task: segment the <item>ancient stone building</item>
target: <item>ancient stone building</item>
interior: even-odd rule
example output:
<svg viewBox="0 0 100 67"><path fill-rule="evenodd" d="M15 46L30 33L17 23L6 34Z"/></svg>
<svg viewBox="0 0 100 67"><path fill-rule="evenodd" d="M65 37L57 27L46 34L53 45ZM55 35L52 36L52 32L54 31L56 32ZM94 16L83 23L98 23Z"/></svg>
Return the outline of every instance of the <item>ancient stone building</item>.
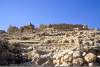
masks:
<svg viewBox="0 0 100 67"><path fill-rule="evenodd" d="M53 28L59 30L69 31L77 29L80 30L87 30L88 28L88 26L87 25L77 24L50 24L46 27Z"/></svg>

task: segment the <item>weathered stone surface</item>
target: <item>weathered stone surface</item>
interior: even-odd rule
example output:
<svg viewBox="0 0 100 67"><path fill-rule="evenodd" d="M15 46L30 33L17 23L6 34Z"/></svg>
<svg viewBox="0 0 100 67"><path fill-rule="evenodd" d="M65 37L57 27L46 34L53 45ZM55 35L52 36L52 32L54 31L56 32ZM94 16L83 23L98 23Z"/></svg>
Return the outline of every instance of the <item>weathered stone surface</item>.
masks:
<svg viewBox="0 0 100 67"><path fill-rule="evenodd" d="M92 53L90 53L86 54L86 56L84 58L86 62L91 63L89 62L94 62L96 59L96 55Z"/></svg>
<svg viewBox="0 0 100 67"><path fill-rule="evenodd" d="M94 63L92 62L87 64L89 65L87 66L94 66Z"/></svg>
<svg viewBox="0 0 100 67"><path fill-rule="evenodd" d="M64 62L59 66L72 66L72 63L70 62L66 62L68 63Z"/></svg>
<svg viewBox="0 0 100 67"><path fill-rule="evenodd" d="M73 65L80 66L84 63L84 60L81 58L80 58L73 59L73 63L72 61Z"/></svg>
<svg viewBox="0 0 100 67"><path fill-rule="evenodd" d="M47 29L40 31L42 30L35 31L34 34L27 34L29 33L12 35L5 36L0 37L1 38L5 39L6 38L9 39L9 43L0 41L0 60L0 65L14 65L12 64L18 65L16 64L23 65L34 65L51 66L74 66L72 65L78 66L82 66L86 65L90 66L98 64L99 65L100 60L99 54L100 56L99 50L100 52L100 35L95 35L96 33L96 31L90 30L83 30L67 31L63 31L53 30L55 29L50 30L49 28L45 28ZM24 37L24 38L22 41L21 38ZM13 43L16 42L15 44L9 44L12 43ZM4 38L2 37L6 37ZM26 39L28 40L25 40ZM21 44L18 44L19 43Z"/></svg>
<svg viewBox="0 0 100 67"><path fill-rule="evenodd" d="M73 58L77 58L81 57L81 52L79 51L74 51L73 54Z"/></svg>
<svg viewBox="0 0 100 67"><path fill-rule="evenodd" d="M65 55L64 57L64 61L67 62L71 62L73 58L73 56L71 55Z"/></svg>
<svg viewBox="0 0 100 67"><path fill-rule="evenodd" d="M82 56L85 56L86 54L86 52L84 52L83 51Z"/></svg>

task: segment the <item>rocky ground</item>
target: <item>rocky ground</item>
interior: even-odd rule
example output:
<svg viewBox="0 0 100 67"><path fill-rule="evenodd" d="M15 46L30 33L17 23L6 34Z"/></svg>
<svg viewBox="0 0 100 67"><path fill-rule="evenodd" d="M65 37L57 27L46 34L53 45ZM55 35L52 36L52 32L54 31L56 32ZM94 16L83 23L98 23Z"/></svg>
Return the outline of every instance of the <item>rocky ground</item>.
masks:
<svg viewBox="0 0 100 67"><path fill-rule="evenodd" d="M0 35L1 38L0 43L0 65L11 65L9 66L18 65L25 65L30 66L34 65L51 66L100 66L100 31L92 30L73 31L63 31L49 30L47 31L43 30L45 31L36 32L32 34L14 35L10 35L4 34L6 35ZM7 41L3 40L6 39Z"/></svg>

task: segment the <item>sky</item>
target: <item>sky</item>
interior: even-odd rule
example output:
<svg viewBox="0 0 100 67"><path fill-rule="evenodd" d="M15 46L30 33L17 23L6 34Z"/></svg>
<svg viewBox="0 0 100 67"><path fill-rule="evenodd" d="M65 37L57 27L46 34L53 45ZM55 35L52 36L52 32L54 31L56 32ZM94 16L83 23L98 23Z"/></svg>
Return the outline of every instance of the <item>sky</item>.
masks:
<svg viewBox="0 0 100 67"><path fill-rule="evenodd" d="M31 21L35 26L39 26L41 24L55 24L59 23L76 24L84 24L90 26L88 27L96 28L100 28L99 25L100 27L100 0L0 0L0 29L7 30L7 29L9 26L10 25L18 26L18 27L29 24Z"/></svg>

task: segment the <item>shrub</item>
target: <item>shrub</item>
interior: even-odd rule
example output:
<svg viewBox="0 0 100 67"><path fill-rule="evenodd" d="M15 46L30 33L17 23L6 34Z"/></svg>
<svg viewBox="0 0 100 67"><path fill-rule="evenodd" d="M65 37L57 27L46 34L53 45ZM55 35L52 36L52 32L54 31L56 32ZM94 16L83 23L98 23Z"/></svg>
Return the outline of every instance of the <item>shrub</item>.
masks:
<svg viewBox="0 0 100 67"><path fill-rule="evenodd" d="M10 25L8 29L7 28L7 32L10 34L13 34L17 32L18 32L19 29L17 28L19 27L13 26Z"/></svg>
<svg viewBox="0 0 100 67"><path fill-rule="evenodd" d="M30 40L30 37L22 37L21 40Z"/></svg>

